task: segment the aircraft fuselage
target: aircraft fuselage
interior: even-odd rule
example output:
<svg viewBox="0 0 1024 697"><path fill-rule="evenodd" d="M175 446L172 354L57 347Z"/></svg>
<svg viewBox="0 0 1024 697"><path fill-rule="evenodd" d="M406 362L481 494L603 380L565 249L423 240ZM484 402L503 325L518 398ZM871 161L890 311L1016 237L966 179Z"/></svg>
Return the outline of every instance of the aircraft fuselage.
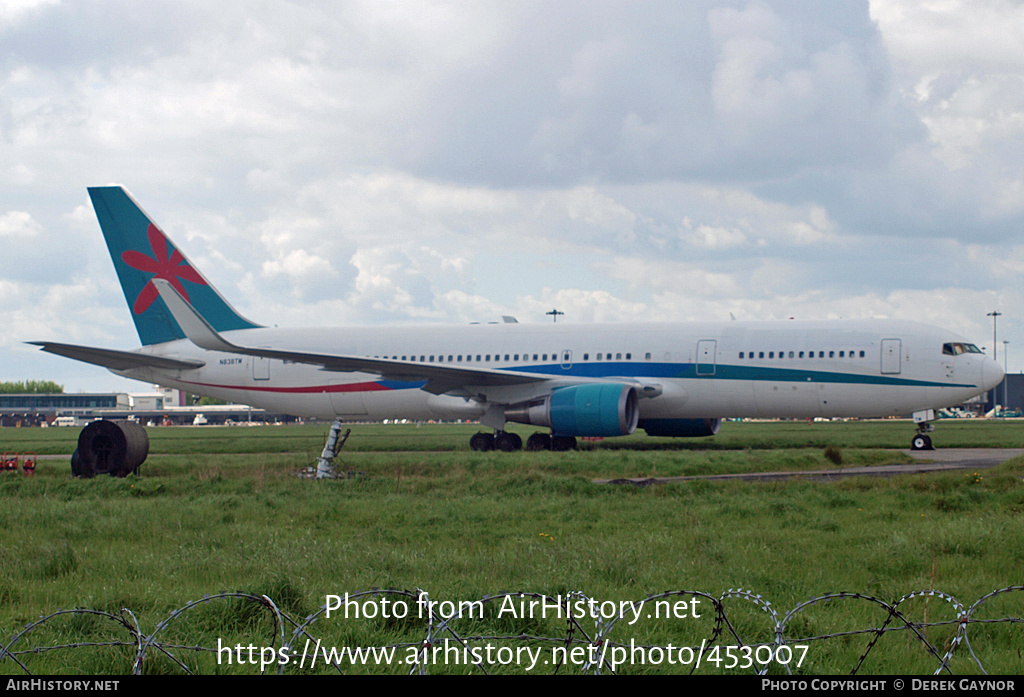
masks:
<svg viewBox="0 0 1024 697"><path fill-rule="evenodd" d="M121 186L91 187L89 193L143 348L133 352L52 342L34 342L48 352L108 368L119 375L297 416L358 420L409 419L475 419L494 432L473 435L473 449L519 450L523 445L520 435L504 430L509 421L551 429L529 436L528 450L574 448L575 438L626 435L640 427L652 435L689 436L714 434L722 417L794 418L913 415L919 430L912 447L931 448L927 433L937 408L959 404L997 385L1004 371L974 345L943 329L897 320L585 324L493 324L289 329L265 328L239 314Z"/></svg>
<svg viewBox="0 0 1024 697"><path fill-rule="evenodd" d="M590 325L555 324L549 325L501 324L292 329L261 328L222 332L226 339L256 347L357 356L437 365L518 372L545 376L546 382L475 389L468 384L452 394L434 395L421 389L424 380L388 380L371 373L329 371L310 364L204 350L184 339L148 347L141 352L206 362L195 370L129 369L116 373L192 392L301 416L327 418L339 416L363 420L480 418L489 403L514 404L550 391L563 379L568 385L586 381L636 383L657 394L639 401L640 419L681 419L719 417L830 417L899 415L959 404L999 383L1003 372L995 362L980 353L943 354L944 344L965 341L950 332L918 323L890 320L808 321Z"/></svg>

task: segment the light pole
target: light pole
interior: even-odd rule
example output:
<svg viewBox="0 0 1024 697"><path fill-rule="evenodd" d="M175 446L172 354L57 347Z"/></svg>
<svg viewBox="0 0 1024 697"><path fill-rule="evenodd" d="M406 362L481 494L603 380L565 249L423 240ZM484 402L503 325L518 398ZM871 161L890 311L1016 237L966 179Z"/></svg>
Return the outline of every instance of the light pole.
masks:
<svg viewBox="0 0 1024 697"><path fill-rule="evenodd" d="M1002 314L997 310L986 314L993 318L993 360L997 360L997 352L998 354L997 345L997 317ZM995 388L992 391L992 401L993 411L997 408L998 392Z"/></svg>
<svg viewBox="0 0 1024 697"><path fill-rule="evenodd" d="M1007 369L1008 363L1008 340L1003 340L1004 348L1004 378L1003 382L1004 394L1004 400L1003 404L1004 412L1008 407L1008 394L1007 396L1008 386Z"/></svg>
<svg viewBox="0 0 1024 697"><path fill-rule="evenodd" d="M997 361L997 317L1003 314L997 310L986 314L993 318L993 359Z"/></svg>

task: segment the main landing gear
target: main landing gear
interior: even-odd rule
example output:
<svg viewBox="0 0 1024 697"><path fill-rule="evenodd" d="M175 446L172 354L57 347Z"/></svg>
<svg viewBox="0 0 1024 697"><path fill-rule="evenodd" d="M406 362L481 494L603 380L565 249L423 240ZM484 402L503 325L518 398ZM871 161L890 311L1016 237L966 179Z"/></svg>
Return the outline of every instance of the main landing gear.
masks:
<svg viewBox="0 0 1024 697"><path fill-rule="evenodd" d="M930 436L926 434L934 431L934 427L930 422L935 419L934 410L926 410L913 413L913 418L917 425L917 433L912 440L911 449L916 451L925 450L934 450Z"/></svg>
<svg viewBox="0 0 1024 697"><path fill-rule="evenodd" d="M470 438L470 448L475 451L487 451L496 449L505 452L514 452L523 448L523 441L517 434L499 430L492 433L478 432ZM526 442L526 451L541 451L545 450L564 451L575 449L577 444L575 436L559 436L538 432L531 435Z"/></svg>
<svg viewBox="0 0 1024 697"><path fill-rule="evenodd" d="M471 449L475 451L487 451L496 449L506 452L512 452L522 449L523 444L521 437L516 434L504 431L497 431L493 433L478 432L471 437L470 442Z"/></svg>

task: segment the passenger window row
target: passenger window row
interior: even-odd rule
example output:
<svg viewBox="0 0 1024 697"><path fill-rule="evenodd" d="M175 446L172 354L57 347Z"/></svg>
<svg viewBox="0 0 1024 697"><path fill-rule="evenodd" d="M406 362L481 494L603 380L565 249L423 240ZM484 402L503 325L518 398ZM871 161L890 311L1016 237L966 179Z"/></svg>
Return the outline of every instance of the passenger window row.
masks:
<svg viewBox="0 0 1024 697"><path fill-rule="evenodd" d="M432 355L399 355L385 356L375 355L373 358L430 363L442 363L499 362L508 363L512 362L543 361L567 361L569 357L555 353L531 354L525 353L523 354L500 354ZM632 352L614 352L602 353L595 354L595 361L624 360L632 360ZM583 353L582 361L590 361L590 353ZM649 352L646 360L650 360Z"/></svg>
<svg viewBox="0 0 1024 697"><path fill-rule="evenodd" d="M813 359L817 356L818 359L826 358L826 352L828 358L834 358L838 356L840 358L864 358L867 353L863 350L858 351L854 350L832 350L826 351L822 350L816 351L794 351L777 351L739 352L739 359L775 359L776 357L780 359Z"/></svg>

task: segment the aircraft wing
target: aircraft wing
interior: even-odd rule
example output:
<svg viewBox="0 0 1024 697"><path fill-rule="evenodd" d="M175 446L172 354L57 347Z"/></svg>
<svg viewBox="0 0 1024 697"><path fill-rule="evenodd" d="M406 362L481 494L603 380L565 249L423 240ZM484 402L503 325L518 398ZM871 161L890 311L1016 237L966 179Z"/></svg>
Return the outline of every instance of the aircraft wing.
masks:
<svg viewBox="0 0 1024 697"><path fill-rule="evenodd" d="M467 386L489 387L519 385L550 381L552 376L490 369L471 368L374 358L241 346L228 341L215 330L181 295L168 281L153 277L152 282L188 339L198 346L208 350L247 355L318 365L324 370L342 372L363 372L379 374L383 379L401 381L427 381L422 389L433 394L441 394Z"/></svg>
<svg viewBox="0 0 1024 697"><path fill-rule="evenodd" d="M204 366L205 362L194 359L178 359L142 353L51 342L35 342L26 342L38 346L44 351L114 370L124 370L147 367L165 369L194 369Z"/></svg>

